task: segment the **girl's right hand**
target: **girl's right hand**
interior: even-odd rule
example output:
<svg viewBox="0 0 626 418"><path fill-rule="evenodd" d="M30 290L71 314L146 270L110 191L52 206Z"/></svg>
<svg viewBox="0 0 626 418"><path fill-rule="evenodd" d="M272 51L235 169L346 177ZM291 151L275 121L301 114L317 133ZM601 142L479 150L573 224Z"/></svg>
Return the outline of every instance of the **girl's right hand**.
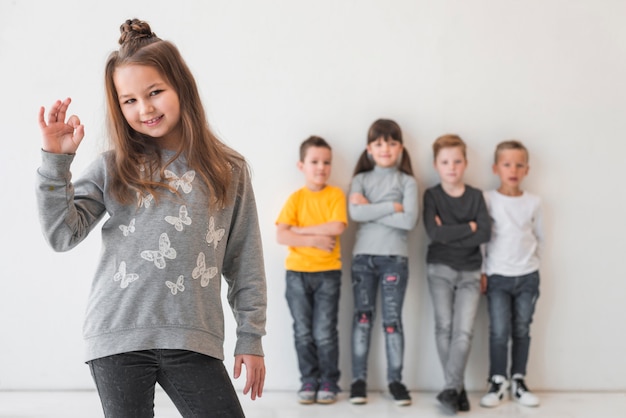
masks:
<svg viewBox="0 0 626 418"><path fill-rule="evenodd" d="M66 123L65 118L68 107L71 102L71 98L66 98L64 101L58 100L52 105L48 114L47 123L44 118L45 108L42 106L39 111L38 120L42 134L42 147L44 151L57 154L74 154L81 142L84 136L84 126L80 123L80 119L75 115L70 116Z"/></svg>

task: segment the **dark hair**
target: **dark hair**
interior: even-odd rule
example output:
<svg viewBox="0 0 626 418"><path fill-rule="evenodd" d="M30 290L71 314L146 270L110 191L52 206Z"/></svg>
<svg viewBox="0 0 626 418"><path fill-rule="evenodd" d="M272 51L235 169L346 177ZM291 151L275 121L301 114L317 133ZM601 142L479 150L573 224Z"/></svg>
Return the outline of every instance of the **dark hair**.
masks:
<svg viewBox="0 0 626 418"><path fill-rule="evenodd" d="M464 158L467 159L466 152L466 145L464 141L458 135L454 134L448 134L440 136L436 139L432 146L433 150L433 158L435 161L439 153L443 148L450 148L459 147L461 150Z"/></svg>
<svg viewBox="0 0 626 418"><path fill-rule="evenodd" d="M511 149L524 151L526 155L526 159L528 163L529 157L529 153L527 149L520 141L516 140L508 140L499 143L496 148L494 155L494 163L497 164L499 155L501 151L505 150L509 150Z"/></svg>
<svg viewBox="0 0 626 418"><path fill-rule="evenodd" d="M119 49L109 55L105 69L105 79L109 135L114 155L111 193L121 203L131 203L137 193L154 195L155 199L166 189L175 192L166 182L158 181L165 178L164 169L181 154L185 154L189 167L196 171L208 189L210 207L222 207L231 201L228 190L232 177L233 164L244 161L242 157L219 140L210 129L194 77L176 47L170 42L162 40L153 33L148 23L137 19L128 19L120 27ZM175 156L163 164L161 160L161 151L155 141L131 128L122 113L113 77L116 68L126 65L152 66L172 86L180 100L180 118L181 142Z"/></svg>
<svg viewBox="0 0 626 418"><path fill-rule="evenodd" d="M312 147L317 147L326 148L331 151L333 150L328 143L322 138L318 136L311 136L305 140L301 143L299 153L300 151L300 162L304 162L308 149Z"/></svg>
<svg viewBox="0 0 626 418"><path fill-rule="evenodd" d="M378 119L369 127L367 138L367 144L374 142L380 138L387 142L390 140L394 140L403 144L402 133L400 126L395 121L388 119ZM368 153L366 148L361 155L358 160L354 170L353 175L372 170L376 164ZM413 174L410 158L407 149L403 147L401 160L398 168L400 171L412 176Z"/></svg>

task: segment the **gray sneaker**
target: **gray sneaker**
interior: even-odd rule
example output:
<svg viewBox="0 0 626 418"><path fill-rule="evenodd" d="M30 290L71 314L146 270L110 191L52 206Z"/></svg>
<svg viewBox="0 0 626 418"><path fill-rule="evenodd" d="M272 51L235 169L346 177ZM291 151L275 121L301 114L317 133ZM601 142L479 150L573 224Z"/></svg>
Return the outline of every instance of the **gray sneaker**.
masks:
<svg viewBox="0 0 626 418"><path fill-rule="evenodd" d="M316 389L314 384L310 383L304 383L301 388L297 393L298 397L298 402L301 404L311 404L315 403L316 399Z"/></svg>
<svg viewBox="0 0 626 418"><path fill-rule="evenodd" d="M330 383L322 383L322 385L317 393L317 403L325 404L329 404L337 402L337 392L333 390Z"/></svg>

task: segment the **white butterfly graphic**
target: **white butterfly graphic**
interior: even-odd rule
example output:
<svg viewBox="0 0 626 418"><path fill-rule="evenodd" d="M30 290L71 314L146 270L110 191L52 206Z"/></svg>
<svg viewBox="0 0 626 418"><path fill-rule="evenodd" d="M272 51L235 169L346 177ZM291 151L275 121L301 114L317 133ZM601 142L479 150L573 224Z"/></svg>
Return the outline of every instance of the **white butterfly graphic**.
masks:
<svg viewBox="0 0 626 418"><path fill-rule="evenodd" d="M165 177L168 181L170 186L176 190L180 187L185 194L191 193L192 187L192 183L195 177L195 171L193 170L187 171L183 176L179 178L176 174L169 170L164 170Z"/></svg>
<svg viewBox="0 0 626 418"><path fill-rule="evenodd" d="M146 260L153 261L156 267L163 270L166 266L165 258L171 259L175 259L177 254L175 249L170 247L170 241L168 235L165 233L161 233L159 240L159 250L154 251L152 250L146 250L141 252L141 257Z"/></svg>
<svg viewBox="0 0 626 418"><path fill-rule="evenodd" d="M207 244L213 243L215 249L219 242L223 237L225 233L225 229L221 228L216 230L215 227L214 217L211 215L209 222L209 228L206 237Z"/></svg>
<svg viewBox="0 0 626 418"><path fill-rule="evenodd" d="M139 278L138 274L133 273L129 274L126 273L126 264L123 260L119 266L118 272L113 276L113 280L117 282L117 281L121 281L120 286L122 289L127 288L129 284L133 282Z"/></svg>
<svg viewBox="0 0 626 418"><path fill-rule="evenodd" d="M188 212L186 206L182 205L179 210L179 217L171 216L166 216L165 221L174 226L177 231L182 231L184 227L183 225L189 225L192 223L192 219L188 216Z"/></svg>
<svg viewBox="0 0 626 418"><path fill-rule="evenodd" d="M208 286L210 279L216 276L218 272L218 267L206 267L205 260L205 256L203 252L200 252L197 259L197 267L193 270L192 274L192 278L195 279L201 278L201 286L204 287Z"/></svg>
<svg viewBox="0 0 626 418"><path fill-rule="evenodd" d="M170 281L166 281L165 283L170 290L173 295L177 295L178 291L183 292L185 289L184 283L184 279L183 275L179 275L178 279L177 279L176 283L174 283Z"/></svg>
<svg viewBox="0 0 626 418"><path fill-rule="evenodd" d="M135 232L135 218L132 218L128 226L124 225L119 225L119 228L122 232L124 236L130 236L128 235Z"/></svg>
<svg viewBox="0 0 626 418"><path fill-rule="evenodd" d="M147 194L146 196L142 196L138 191L137 194L137 198L139 203L139 207L145 206L143 207L148 208L149 208L154 198L155 197L151 194Z"/></svg>

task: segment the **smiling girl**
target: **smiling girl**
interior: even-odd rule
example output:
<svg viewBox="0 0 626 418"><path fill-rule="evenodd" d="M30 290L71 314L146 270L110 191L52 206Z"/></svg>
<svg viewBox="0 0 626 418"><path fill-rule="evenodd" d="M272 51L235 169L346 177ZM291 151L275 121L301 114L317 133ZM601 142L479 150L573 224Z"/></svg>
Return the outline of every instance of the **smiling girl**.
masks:
<svg viewBox="0 0 626 418"><path fill-rule="evenodd" d="M229 286L228 298L237 322L234 378L240 377L242 364L248 373L244 390L253 399L262 395L265 373L261 338L265 334L266 286L256 205L246 160L219 140L209 128L194 78L174 45L157 37L146 23L133 18L121 24L120 48L109 56L105 72L108 125L112 148L98 157L76 182L71 182L70 164L84 136L84 127L75 114L65 119L71 99L55 101L46 115L43 106L38 113L42 137L42 163L38 171L38 200L41 225L47 240L56 251L67 251L82 241L103 217L101 258L94 277L85 320L86 356L106 417L153 417L155 383L163 387L183 416L245 416L223 363L224 322L221 301L221 276Z"/></svg>
<svg viewBox="0 0 626 418"><path fill-rule="evenodd" d="M379 119L372 124L368 132L367 146L356 165L350 189L349 202L349 215L358 225L353 253L352 272L352 284L354 300L354 313L352 333L352 379L350 400L354 405L367 403L367 367L372 325L374 321L378 289L381 289L382 320L387 356L387 381L389 390L397 406L411 405L411 397L402 381L404 346L404 336L402 320L402 309L409 276L407 238L408 232L414 228L418 217L418 189L413 174L409 155L403 144L402 132L395 120Z"/></svg>

